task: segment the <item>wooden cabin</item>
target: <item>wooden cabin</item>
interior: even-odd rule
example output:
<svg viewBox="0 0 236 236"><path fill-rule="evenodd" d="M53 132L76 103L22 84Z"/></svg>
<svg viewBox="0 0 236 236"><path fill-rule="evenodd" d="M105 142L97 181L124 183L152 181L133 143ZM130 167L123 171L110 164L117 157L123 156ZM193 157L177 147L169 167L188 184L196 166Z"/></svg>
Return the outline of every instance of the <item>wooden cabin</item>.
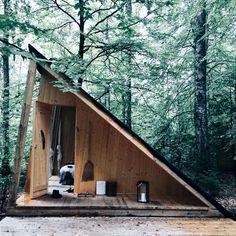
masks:
<svg viewBox="0 0 236 236"><path fill-rule="evenodd" d="M33 107L33 136L31 153L28 168L25 194L18 199L14 207L9 208L8 215L132 215L141 216L222 216L227 214L224 208L218 204L180 172L158 153L96 101L83 90L76 92L71 88L71 92L62 92L55 85L55 81L64 81L68 87L72 86L64 76L55 72L46 65L38 65L38 70L41 75L38 97ZM60 110L59 118L61 126L61 136L60 141L62 152L62 165L73 161L75 166L74 179L74 193L63 192L57 179L58 171L58 164L49 158L53 142L52 137L57 131L53 127L53 120L55 124L55 110ZM112 181L117 183L117 196L96 196L96 181ZM149 203L137 203L137 184L140 180L149 182ZM93 180L83 180L83 174L85 166L88 161L93 163ZM59 200L52 198L50 191L54 188L59 189L62 196ZM31 47L32 52L39 57L43 56ZM92 192L92 196L86 195Z"/></svg>

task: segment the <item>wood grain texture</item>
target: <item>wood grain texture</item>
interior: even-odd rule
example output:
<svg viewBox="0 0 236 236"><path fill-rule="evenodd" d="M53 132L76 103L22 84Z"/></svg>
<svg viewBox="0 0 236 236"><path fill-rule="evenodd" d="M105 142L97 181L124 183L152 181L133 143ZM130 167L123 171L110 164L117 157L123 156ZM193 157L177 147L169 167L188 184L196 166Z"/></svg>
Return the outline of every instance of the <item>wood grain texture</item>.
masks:
<svg viewBox="0 0 236 236"><path fill-rule="evenodd" d="M35 107L34 119L33 130L33 142L32 149L31 170L30 193L30 197L35 198L47 194L48 183L49 161L50 139L51 114L51 106L40 102L36 102Z"/></svg>
<svg viewBox="0 0 236 236"><path fill-rule="evenodd" d="M117 181L118 185L118 193L136 194L136 183L140 180L150 181L150 198L153 199L163 198L163 196L171 197L187 204L200 206L204 204L181 184L155 162L147 156L145 152L135 145L120 132L107 122L107 120L102 117L80 100L78 98L76 106L78 111L76 122L76 126L79 131L77 137L76 144L75 191L78 192L95 192L95 181L97 180ZM91 158L94 164L95 180L93 181L82 181L81 172L87 159ZM91 140L90 151L86 150L90 147L86 142L88 134L91 136ZM92 125L90 129L87 127L90 122ZM91 157L88 158L88 153L91 153Z"/></svg>
<svg viewBox="0 0 236 236"><path fill-rule="evenodd" d="M57 87L56 89L54 82L55 82L55 79L52 78L45 75L42 75L41 79L40 80L40 85L38 97L38 101L46 103L53 105L66 106L74 106L75 104L76 97L73 93L65 92L60 91Z"/></svg>
<svg viewBox="0 0 236 236"><path fill-rule="evenodd" d="M30 154L27 167L26 179L25 182L24 191L29 194L30 192L31 178L31 174L32 168L31 170L32 162L32 145L30 149Z"/></svg>

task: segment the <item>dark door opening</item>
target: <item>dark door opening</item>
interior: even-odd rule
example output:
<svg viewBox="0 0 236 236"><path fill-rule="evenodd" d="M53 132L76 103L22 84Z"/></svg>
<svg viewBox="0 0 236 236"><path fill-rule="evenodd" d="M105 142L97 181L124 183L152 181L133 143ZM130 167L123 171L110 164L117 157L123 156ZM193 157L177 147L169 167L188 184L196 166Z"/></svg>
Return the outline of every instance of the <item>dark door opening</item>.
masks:
<svg viewBox="0 0 236 236"><path fill-rule="evenodd" d="M50 144L49 167L49 185L48 191L50 195L56 187L61 193L65 191L67 187L71 192L73 191L72 187L74 184L74 175L75 141L75 122L76 110L74 107L58 106L53 106L52 109L51 127L50 138ZM69 175L70 178L66 179ZM60 170L63 171L60 174ZM68 186L64 185L70 185Z"/></svg>
<svg viewBox="0 0 236 236"><path fill-rule="evenodd" d="M65 165L74 163L75 139L75 121L76 109L73 107L58 106L54 106L52 110L51 133L50 156L49 161L50 163L49 176L54 175L59 175L59 171L61 167Z"/></svg>

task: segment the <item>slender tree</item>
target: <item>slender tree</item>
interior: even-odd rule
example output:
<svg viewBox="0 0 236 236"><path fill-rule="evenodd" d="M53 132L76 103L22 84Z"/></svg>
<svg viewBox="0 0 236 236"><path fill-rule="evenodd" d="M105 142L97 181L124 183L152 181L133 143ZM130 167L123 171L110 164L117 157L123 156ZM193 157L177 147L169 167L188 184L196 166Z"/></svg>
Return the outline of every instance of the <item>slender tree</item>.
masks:
<svg viewBox="0 0 236 236"><path fill-rule="evenodd" d="M207 30L206 32L207 26L207 13L203 5L198 5L197 12L196 17L195 15L194 30L195 37L194 42L195 66L195 76L194 74L195 82L195 93L194 116L195 131L196 141L196 153L197 159L202 161L205 163L208 157L208 127L207 104L207 90L206 86L207 70L206 66L207 44Z"/></svg>
<svg viewBox="0 0 236 236"><path fill-rule="evenodd" d="M2 135L3 141L2 139L3 145L3 159L2 164L5 168L9 163L9 159L8 161L9 155L9 95L10 97L9 88L9 55L8 51L3 49L2 52L2 64L3 70L2 68L3 76L3 90L2 97L3 101L2 108ZM5 17L9 17L10 6L10 2L9 0L5 0L3 1L4 7L4 13ZM8 33L5 33L4 38L4 39L7 43L9 38ZM4 171L4 167L2 171Z"/></svg>
<svg viewBox="0 0 236 236"><path fill-rule="evenodd" d="M132 127L132 98L131 85L132 87L130 73L127 74L129 75L126 75L124 83L124 91L122 95L123 105L123 120L126 125L131 129ZM128 0L126 6L126 12L128 19L130 19L132 15L132 1L130 0ZM131 53L129 53L126 60L127 60L127 66L131 69L132 57ZM130 38L129 34L128 36L128 40Z"/></svg>
<svg viewBox="0 0 236 236"><path fill-rule="evenodd" d="M85 4L84 0L79 0L79 15L80 19L79 23L80 33L79 50L79 57L81 61L81 65L83 66L84 53L85 39L84 31L85 25L85 20L84 16L85 12L84 4ZM83 70L82 70L80 75L78 81L79 86L82 86L83 78L82 79Z"/></svg>
<svg viewBox="0 0 236 236"><path fill-rule="evenodd" d="M1 169L0 173L2 178L4 179L4 183L2 191L3 196L2 197L3 200L1 204L2 204L1 208L3 208L4 203L5 203L7 192L9 185L9 181L8 177L10 176L10 172L9 159L10 158L9 151L9 114L10 110L9 105L9 99L10 95L9 90L9 55L8 51L3 48L2 51L2 64L3 70L2 68L3 78L3 83L2 104L2 135L3 153L3 157L1 165ZM10 0L5 0L3 1L4 9L4 15L6 18L9 17L10 9ZM4 39L7 43L9 39L9 36L7 32L4 35Z"/></svg>

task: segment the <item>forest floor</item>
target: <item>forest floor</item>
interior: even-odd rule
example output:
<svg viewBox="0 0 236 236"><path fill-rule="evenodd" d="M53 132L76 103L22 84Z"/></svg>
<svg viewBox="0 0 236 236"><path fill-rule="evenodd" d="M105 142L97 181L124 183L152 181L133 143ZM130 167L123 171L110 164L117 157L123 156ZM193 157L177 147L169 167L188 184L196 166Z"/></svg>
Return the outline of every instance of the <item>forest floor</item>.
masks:
<svg viewBox="0 0 236 236"><path fill-rule="evenodd" d="M226 173L228 172L221 174L220 180L221 184L221 192L220 192L218 197L216 197L216 200L222 205L235 216L236 216L236 177L231 173Z"/></svg>

